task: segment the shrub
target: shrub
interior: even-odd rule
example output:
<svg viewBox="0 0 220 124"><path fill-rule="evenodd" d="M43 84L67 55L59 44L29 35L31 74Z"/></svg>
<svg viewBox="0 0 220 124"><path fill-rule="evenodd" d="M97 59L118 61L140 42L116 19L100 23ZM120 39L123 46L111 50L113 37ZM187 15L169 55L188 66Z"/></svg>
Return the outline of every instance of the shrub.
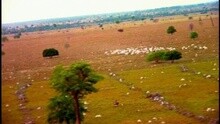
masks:
<svg viewBox="0 0 220 124"><path fill-rule="evenodd" d="M148 54L146 59L148 60L146 61L155 61L156 64L157 62L158 64L159 60L163 60L164 58L165 51L162 50L158 51L152 52Z"/></svg>
<svg viewBox="0 0 220 124"><path fill-rule="evenodd" d="M191 17L188 17L189 20L193 19L193 17L189 16Z"/></svg>
<svg viewBox="0 0 220 124"><path fill-rule="evenodd" d="M20 38L21 34L20 32L14 35L15 40L16 38Z"/></svg>
<svg viewBox="0 0 220 124"><path fill-rule="evenodd" d="M70 47L70 46L67 42L64 46L66 49Z"/></svg>
<svg viewBox="0 0 220 124"><path fill-rule="evenodd" d="M118 20L114 23L119 24L121 22Z"/></svg>
<svg viewBox="0 0 220 124"><path fill-rule="evenodd" d="M123 32L123 29L118 29L119 32Z"/></svg>
<svg viewBox="0 0 220 124"><path fill-rule="evenodd" d="M52 25L55 27L57 27L57 25L55 24Z"/></svg>
<svg viewBox="0 0 220 124"><path fill-rule="evenodd" d="M5 36L3 36L2 39L3 42L8 41L8 38Z"/></svg>
<svg viewBox="0 0 220 124"><path fill-rule="evenodd" d="M2 55L5 55L5 53L6 52L2 51Z"/></svg>
<svg viewBox="0 0 220 124"><path fill-rule="evenodd" d="M171 63L175 62L174 61L174 60L178 60L178 59L182 58L182 54L179 52L175 50L171 50L173 51L169 51L165 52L164 57L163 56L164 60L171 60Z"/></svg>
<svg viewBox="0 0 220 124"><path fill-rule="evenodd" d="M57 50L53 48L48 48L50 49L45 49L43 52L43 57L48 57L52 58L54 56L60 55L59 54L58 50Z"/></svg>
<svg viewBox="0 0 220 124"><path fill-rule="evenodd" d="M102 28L103 26L103 24L99 24L99 27Z"/></svg>
<svg viewBox="0 0 220 124"><path fill-rule="evenodd" d="M160 20L158 19L154 19L153 22L156 23Z"/></svg>
<svg viewBox="0 0 220 124"><path fill-rule="evenodd" d="M172 35L172 34L176 32L176 30L174 26L169 26L167 30L167 33Z"/></svg>
<svg viewBox="0 0 220 124"><path fill-rule="evenodd" d="M198 37L198 33L196 32L191 32L190 34L190 38L193 39L197 38Z"/></svg>

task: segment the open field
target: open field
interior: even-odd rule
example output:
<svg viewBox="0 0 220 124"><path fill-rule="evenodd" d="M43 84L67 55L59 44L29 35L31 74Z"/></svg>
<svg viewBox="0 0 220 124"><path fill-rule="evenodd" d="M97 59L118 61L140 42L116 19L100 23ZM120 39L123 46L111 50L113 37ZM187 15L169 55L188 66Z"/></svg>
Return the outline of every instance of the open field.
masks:
<svg viewBox="0 0 220 124"><path fill-rule="evenodd" d="M219 114L219 34L219 17L213 14L214 27L212 25L209 17L201 16L202 24L199 24L198 17L200 16L195 14L193 20L188 20L188 17L180 16L175 16L173 21L166 18L156 23L149 21L125 22L118 24L112 24L104 25L104 30L96 26L91 27L84 29L71 29L25 33L18 39L13 39L13 36L8 35L9 41L3 43L2 50L6 53L2 57L2 124L18 124L23 123L28 116L38 124L42 124L46 123L47 115L47 108L48 100L56 94L53 89L49 86L49 79L53 69L56 65L61 64L67 66L75 61L84 60L91 64L92 68L104 76L106 78L95 85L100 91L89 95L84 100L88 102L88 111L85 116L84 124L135 124L139 118L144 123L148 123L151 119L152 123L185 124L205 124L209 121L218 118ZM108 55L104 54L117 49L136 48L144 48L147 47L171 47L175 48L182 53L183 58L172 64L169 62L163 62L159 64L155 64L151 62L145 62L145 53L130 55ZM166 101L174 105L177 109L171 110L167 107L159 103L146 98L146 91L152 92L156 92L162 95ZM28 101L25 105L25 111L22 110L20 103L15 93L22 85L30 82L31 86L24 90ZM50 59L42 57L42 51L47 48L54 48L59 50L60 54L58 57ZM194 31L198 32L199 36L196 40L189 39L189 24L194 23ZM167 34L166 30L172 24L178 31L171 36ZM117 107L112 106L115 100L119 101L121 105ZM181 66L187 67L188 71L183 72ZM186 113L193 113L194 117L188 117ZM124 32L117 32L120 28L124 29ZM103 116L100 118L94 118L99 114ZM206 111L209 107L214 111ZM69 43L69 48L64 46ZM188 49L182 49L184 45ZM203 45L208 49L202 49ZM116 76L109 74L114 72ZM206 118L203 121L202 117Z"/></svg>

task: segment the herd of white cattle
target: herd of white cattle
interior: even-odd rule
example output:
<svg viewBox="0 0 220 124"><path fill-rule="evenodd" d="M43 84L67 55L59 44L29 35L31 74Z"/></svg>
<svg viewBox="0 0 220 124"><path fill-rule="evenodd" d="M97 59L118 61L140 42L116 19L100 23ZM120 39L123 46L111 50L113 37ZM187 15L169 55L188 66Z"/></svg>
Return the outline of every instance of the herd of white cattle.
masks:
<svg viewBox="0 0 220 124"><path fill-rule="evenodd" d="M114 54L119 55L131 55L144 54L149 53L154 51L165 50L171 50L169 51L173 50L176 50L176 48L170 47L165 47L167 48L161 47L136 47L138 48L129 47L131 48L119 49L107 51L103 54L108 55L116 55Z"/></svg>

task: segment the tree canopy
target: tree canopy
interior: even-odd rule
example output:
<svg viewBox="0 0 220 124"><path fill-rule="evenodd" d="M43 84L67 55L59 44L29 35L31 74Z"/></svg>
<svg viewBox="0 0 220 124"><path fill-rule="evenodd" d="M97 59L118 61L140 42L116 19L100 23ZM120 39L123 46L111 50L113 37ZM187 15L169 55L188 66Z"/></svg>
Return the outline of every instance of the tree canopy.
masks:
<svg viewBox="0 0 220 124"><path fill-rule="evenodd" d="M169 34L172 34L176 32L176 30L174 26L169 26L167 30L168 35Z"/></svg>
<svg viewBox="0 0 220 124"><path fill-rule="evenodd" d="M174 60L177 60L181 58L182 58L182 54L179 52L175 50L171 50L173 51L167 51L164 55L164 59L167 60L171 60L171 64L172 62L173 64Z"/></svg>
<svg viewBox="0 0 220 124"><path fill-rule="evenodd" d="M168 51L160 50L158 51L152 52L148 54L146 58L148 62L149 61L155 61L155 63L157 63L162 60L171 60L172 64L174 61L175 60L182 58L182 54L179 52L175 50Z"/></svg>
<svg viewBox="0 0 220 124"><path fill-rule="evenodd" d="M68 68L66 69L62 66L57 66L54 71L51 78L51 84L54 89L60 93L68 94L71 95L73 105L75 113L76 123L79 124L81 123L82 119L81 115L80 114L80 100L86 95L93 92L96 92L97 90L93 85L95 84L102 79L102 76L101 76L97 74L91 69L90 65L84 62L78 62L73 64Z"/></svg>
<svg viewBox="0 0 220 124"><path fill-rule="evenodd" d="M147 55L147 61L155 61L157 63L160 61L158 60L163 60L164 58L163 59L165 52L166 51L161 50L159 51L152 52Z"/></svg>
<svg viewBox="0 0 220 124"><path fill-rule="evenodd" d="M50 49L45 49L42 54L43 54L43 57L50 57L51 59L51 57L59 55L59 54L58 50L57 50L53 48L48 48Z"/></svg>

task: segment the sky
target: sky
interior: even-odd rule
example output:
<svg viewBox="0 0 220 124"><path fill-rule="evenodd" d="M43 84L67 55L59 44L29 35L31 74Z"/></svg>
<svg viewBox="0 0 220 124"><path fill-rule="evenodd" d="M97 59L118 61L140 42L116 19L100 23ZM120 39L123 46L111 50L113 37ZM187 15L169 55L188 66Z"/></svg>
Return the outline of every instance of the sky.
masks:
<svg viewBox="0 0 220 124"><path fill-rule="evenodd" d="M70 17L84 15L89 15L106 13L121 12L139 10L152 9L156 8L173 6L180 5L187 5L191 4L204 3L208 2L217 1L218 0L1 0L2 2L2 23L8 23L28 21L44 19L55 18L66 17Z"/></svg>

